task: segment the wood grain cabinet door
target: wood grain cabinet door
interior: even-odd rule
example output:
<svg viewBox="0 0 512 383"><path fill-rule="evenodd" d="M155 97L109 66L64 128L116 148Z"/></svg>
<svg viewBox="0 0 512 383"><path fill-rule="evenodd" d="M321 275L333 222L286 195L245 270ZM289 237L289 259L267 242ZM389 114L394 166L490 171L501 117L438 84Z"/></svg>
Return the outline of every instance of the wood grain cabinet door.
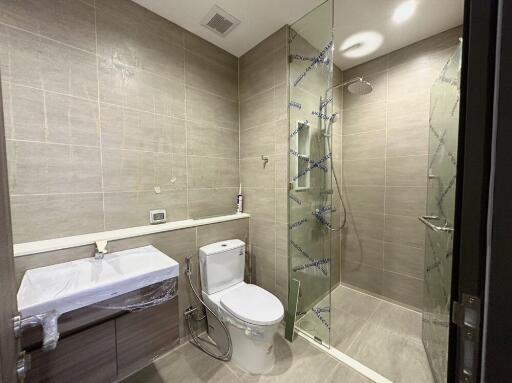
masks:
<svg viewBox="0 0 512 383"><path fill-rule="evenodd" d="M176 297L169 302L138 312L134 312L123 316L116 319L117 346L118 366L118 374L119 378L123 378L137 370L151 363L153 359L175 347L179 341L178 314L178 299Z"/></svg>
<svg viewBox="0 0 512 383"><path fill-rule="evenodd" d="M117 373L116 358L115 325L115 321L111 320L60 340L55 350L49 352L35 351L30 354L32 366L27 375L26 383L69 383L73 382L80 383L106 383L115 381Z"/></svg>

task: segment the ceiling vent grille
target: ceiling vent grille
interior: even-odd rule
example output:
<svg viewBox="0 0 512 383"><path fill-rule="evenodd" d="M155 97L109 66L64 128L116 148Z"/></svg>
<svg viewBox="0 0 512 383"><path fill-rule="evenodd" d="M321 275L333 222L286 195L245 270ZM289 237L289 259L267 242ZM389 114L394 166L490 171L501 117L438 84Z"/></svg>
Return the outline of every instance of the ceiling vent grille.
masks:
<svg viewBox="0 0 512 383"><path fill-rule="evenodd" d="M231 15L221 8L216 5L215 4L202 21L201 24L210 30L218 34L223 37L230 33L239 23L240 25L240 21Z"/></svg>

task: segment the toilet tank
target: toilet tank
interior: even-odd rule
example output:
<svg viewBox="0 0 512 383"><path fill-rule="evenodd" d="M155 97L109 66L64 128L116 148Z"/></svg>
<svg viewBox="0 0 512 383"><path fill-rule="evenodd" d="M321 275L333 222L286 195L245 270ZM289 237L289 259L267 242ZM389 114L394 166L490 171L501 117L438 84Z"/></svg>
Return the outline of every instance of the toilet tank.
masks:
<svg viewBox="0 0 512 383"><path fill-rule="evenodd" d="M205 293L210 294L217 292L243 281L244 277L245 255L245 243L237 239L233 239L210 244L199 249L199 261L202 289Z"/></svg>

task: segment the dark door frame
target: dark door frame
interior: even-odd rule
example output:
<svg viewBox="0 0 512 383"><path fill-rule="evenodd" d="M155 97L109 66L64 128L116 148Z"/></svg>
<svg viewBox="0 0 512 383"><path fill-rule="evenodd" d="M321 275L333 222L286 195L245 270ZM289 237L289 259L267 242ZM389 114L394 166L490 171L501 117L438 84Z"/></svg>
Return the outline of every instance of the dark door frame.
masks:
<svg viewBox="0 0 512 383"><path fill-rule="evenodd" d="M485 304L485 274L487 239L487 223L488 213L494 101L495 67L498 0L466 0L464 13L463 54L461 79L460 122L456 192L456 207L453 255L452 298L452 314L455 301L461 302L464 294L474 296ZM448 369L448 382L459 382L463 359L462 344L464 332L451 322L450 327L450 335ZM475 382L479 381L479 367L480 349L482 337L481 332L476 336L477 342L474 373ZM482 304L480 316L483 316Z"/></svg>
<svg viewBox="0 0 512 383"><path fill-rule="evenodd" d="M512 311L512 112L512 2L508 0L466 0L465 14L460 125L454 249L452 292L452 301L461 301L463 294L473 295L481 300L480 314L482 321L477 339L479 343L474 382L499 383L512 381L512 331L509 323ZM459 372L462 367L462 330L451 323L450 338L448 382L461 382Z"/></svg>
<svg viewBox="0 0 512 383"><path fill-rule="evenodd" d="M487 262L482 349L481 382L509 382L512 378L512 333L510 323L512 312L512 193L512 2L508 0L500 0L498 6L496 63L495 80L492 158L487 239Z"/></svg>

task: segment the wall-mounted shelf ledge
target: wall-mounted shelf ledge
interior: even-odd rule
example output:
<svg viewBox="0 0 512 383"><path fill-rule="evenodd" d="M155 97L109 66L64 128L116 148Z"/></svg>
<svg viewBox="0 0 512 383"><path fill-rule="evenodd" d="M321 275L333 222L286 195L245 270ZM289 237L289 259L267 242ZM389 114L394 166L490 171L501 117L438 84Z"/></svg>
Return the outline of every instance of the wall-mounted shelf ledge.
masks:
<svg viewBox="0 0 512 383"><path fill-rule="evenodd" d="M241 219L251 217L246 213L235 214L208 218L200 219L192 219L170 222L162 224L141 226L116 230L93 233L31 242L16 244L14 246L14 256L22 256L64 249L94 244L97 240L105 240L110 241L176 230Z"/></svg>

